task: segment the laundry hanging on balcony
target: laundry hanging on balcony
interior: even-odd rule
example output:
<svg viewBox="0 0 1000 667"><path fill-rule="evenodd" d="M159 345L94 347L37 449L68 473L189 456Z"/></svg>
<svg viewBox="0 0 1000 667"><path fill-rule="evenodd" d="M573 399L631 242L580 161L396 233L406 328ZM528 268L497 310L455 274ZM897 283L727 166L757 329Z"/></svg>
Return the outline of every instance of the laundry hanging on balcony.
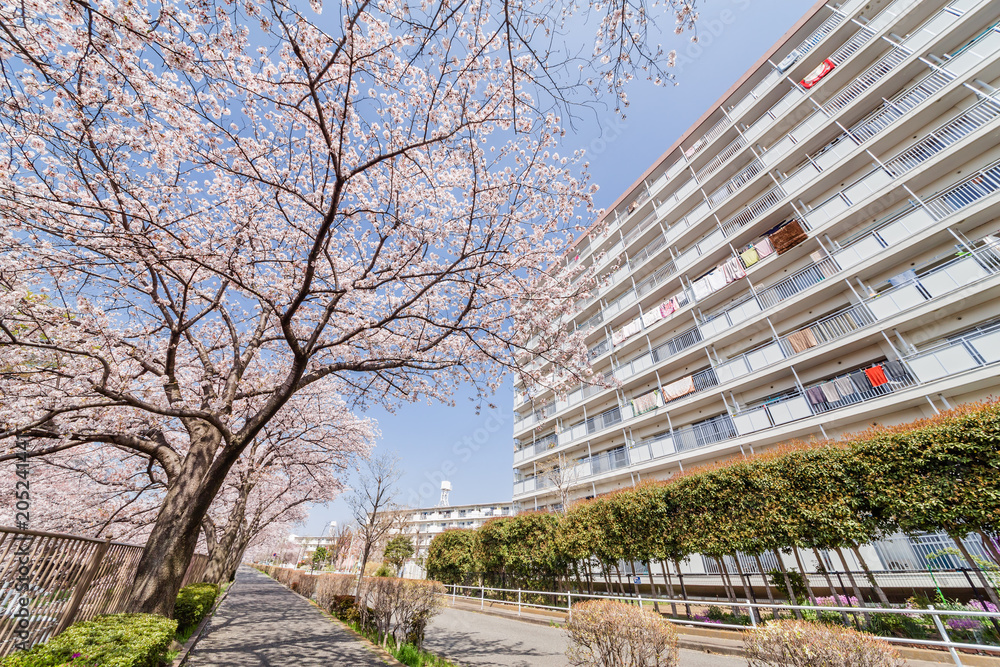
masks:
<svg viewBox="0 0 1000 667"><path fill-rule="evenodd" d="M859 370L850 374L849 377L858 392L863 393L871 390L872 386L865 371Z"/></svg>
<svg viewBox="0 0 1000 667"><path fill-rule="evenodd" d="M835 63L829 59L825 59L800 82L803 88L809 89L814 86L836 67Z"/></svg>
<svg viewBox="0 0 1000 667"><path fill-rule="evenodd" d="M807 349L817 346L818 342L810 327L808 328L788 335L787 339L792 348L794 353L798 354Z"/></svg>
<svg viewBox="0 0 1000 667"><path fill-rule="evenodd" d="M739 259L740 258L733 257L725 262L721 265L726 284L729 284L738 280L746 277L746 273Z"/></svg>
<svg viewBox="0 0 1000 667"><path fill-rule="evenodd" d="M654 390L636 398L631 401L634 414L637 415L655 409L664 405L663 398L658 390Z"/></svg>
<svg viewBox="0 0 1000 667"><path fill-rule="evenodd" d="M801 243L807 238L798 220L794 219L770 235L770 239L778 255L783 254Z"/></svg>
<svg viewBox="0 0 1000 667"><path fill-rule="evenodd" d="M693 377L690 375L665 386L662 388L664 400L669 402L683 396L695 392L695 387Z"/></svg>
<svg viewBox="0 0 1000 667"><path fill-rule="evenodd" d="M856 393L856 388L849 377L844 377L833 380L841 397L846 398Z"/></svg>
<svg viewBox="0 0 1000 667"><path fill-rule="evenodd" d="M776 68L780 73L784 73L796 63L800 56L800 53L797 49L792 51L781 61L777 64Z"/></svg>
<svg viewBox="0 0 1000 667"><path fill-rule="evenodd" d="M673 297L663 302L659 307L661 318L667 318L679 309L678 302L676 297Z"/></svg>
<svg viewBox="0 0 1000 667"><path fill-rule="evenodd" d="M820 385L820 390L821 388L827 403L833 403L837 402L842 398L836 386L835 382L831 381Z"/></svg>
<svg viewBox="0 0 1000 667"><path fill-rule="evenodd" d="M758 254L760 259L763 259L771 255L774 251L773 244L769 238L766 237L756 242L752 245Z"/></svg>
<svg viewBox="0 0 1000 667"><path fill-rule="evenodd" d="M811 405L817 405L826 402L826 398L822 390L819 386L815 386L806 390L806 395Z"/></svg>
<svg viewBox="0 0 1000 667"><path fill-rule="evenodd" d="M878 387L888 383L886 376L882 369L881 365L876 365L870 368L864 370L865 374L873 387Z"/></svg>
<svg viewBox="0 0 1000 667"><path fill-rule="evenodd" d="M648 328L654 324L662 318L659 307L656 307L651 310L644 313L641 317L642 328Z"/></svg>
<svg viewBox="0 0 1000 667"><path fill-rule="evenodd" d="M701 300L709 295L714 291L706 276L698 280L693 282L691 286L696 300Z"/></svg>
<svg viewBox="0 0 1000 667"><path fill-rule="evenodd" d="M752 245L741 253L740 252L740 257L745 268L749 268L758 262L760 258L757 250Z"/></svg>

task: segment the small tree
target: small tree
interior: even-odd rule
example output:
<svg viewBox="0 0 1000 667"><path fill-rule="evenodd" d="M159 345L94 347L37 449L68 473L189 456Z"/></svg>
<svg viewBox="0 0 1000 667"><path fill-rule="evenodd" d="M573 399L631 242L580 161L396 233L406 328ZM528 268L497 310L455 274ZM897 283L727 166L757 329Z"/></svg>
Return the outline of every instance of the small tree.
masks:
<svg viewBox="0 0 1000 667"><path fill-rule="evenodd" d="M320 569L329 559L329 553L326 548L327 547L320 545L315 551L312 556L313 569Z"/></svg>
<svg viewBox="0 0 1000 667"><path fill-rule="evenodd" d="M402 567L406 560L412 557L414 553L414 549L412 541L410 537L403 535L397 535L389 540L385 548L383 555L384 562L393 566L397 575L401 572Z"/></svg>
<svg viewBox="0 0 1000 667"><path fill-rule="evenodd" d="M362 546L356 595L359 594L366 567L373 550L389 533L396 524L400 516L396 500L398 490L396 486L402 474L400 469L398 456L388 453L383 453L367 462L364 470L360 472L357 486L347 500L358 526L357 534Z"/></svg>

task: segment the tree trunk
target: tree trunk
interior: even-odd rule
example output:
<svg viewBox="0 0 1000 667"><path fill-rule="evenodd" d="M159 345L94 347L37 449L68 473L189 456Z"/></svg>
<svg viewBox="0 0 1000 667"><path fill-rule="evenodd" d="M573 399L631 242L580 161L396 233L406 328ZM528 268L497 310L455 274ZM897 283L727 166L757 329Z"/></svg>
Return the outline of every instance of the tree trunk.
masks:
<svg viewBox="0 0 1000 667"><path fill-rule="evenodd" d="M797 605L797 600L785 567L779 551L776 549L772 551L776 557L779 570L782 574L788 596L789 603L793 605ZM793 610L795 617L799 620L804 620L800 610L796 609Z"/></svg>
<svg viewBox="0 0 1000 667"><path fill-rule="evenodd" d="M660 560L661 570L665 580L671 602L671 612L673 617L677 617L677 613L676 602L674 602L676 596L672 582L672 578L663 560Z"/></svg>
<svg viewBox="0 0 1000 667"><path fill-rule="evenodd" d="M752 588L748 583L748 580L743 570L742 565L737 554L734 558L738 573L743 586L747 601L751 603L756 603L756 601ZM759 618L758 610L754 607L749 607L749 614L753 617Z"/></svg>
<svg viewBox="0 0 1000 667"><path fill-rule="evenodd" d="M660 612L658 598L659 596L654 574L651 567L651 561L644 561L649 577L651 589L651 593L653 598L653 604L655 612L659 614Z"/></svg>
<svg viewBox="0 0 1000 667"><path fill-rule="evenodd" d="M850 568L847 562L841 547L836 547L835 550L845 569L845 573L857 599L860 607L865 608L867 605ZM869 617L867 613L864 614L865 624L867 625L869 621Z"/></svg>
<svg viewBox="0 0 1000 667"><path fill-rule="evenodd" d="M813 546L813 551L820 569L828 585L828 588L837 606L842 606L839 601L840 593L838 588L834 585L833 580L828 571L818 549ZM846 626L850 626L850 620L846 612L841 612L843 622Z"/></svg>
<svg viewBox="0 0 1000 667"><path fill-rule="evenodd" d="M776 604L774 596L771 587L768 574L765 570L759 553L758 554L754 554L755 560L762 577L769 604ZM773 607L772 614L773 618L777 620L779 617L779 610Z"/></svg>
<svg viewBox="0 0 1000 667"><path fill-rule="evenodd" d="M171 617L177 594L196 547L198 535L207 512L238 454L237 450L230 450L212 460L215 455L218 437L202 434L201 440L192 442L189 453L182 463L180 472L170 483L137 567L129 599L129 610L135 613L150 613Z"/></svg>
<svg viewBox="0 0 1000 667"><path fill-rule="evenodd" d="M853 544L850 547L866 575L866 577L876 594L879 600L884 607L889 607L890 603L883 589L880 587L862 555L857 545Z"/></svg>
<svg viewBox="0 0 1000 667"><path fill-rule="evenodd" d="M685 601L685 609L687 618L691 619L691 609L690 604L687 604L688 597L682 571L681 572L680 561L675 559L674 564L677 571L682 597Z"/></svg>
<svg viewBox="0 0 1000 667"><path fill-rule="evenodd" d="M991 602L998 607L1000 607L1000 600L995 590L969 552L964 544L963 540L949 533L949 535L953 540L966 561L975 573Z"/></svg>
<svg viewBox="0 0 1000 667"><path fill-rule="evenodd" d="M808 596L814 607L819 606L810 584L808 574L803 562L799 551L797 547L793 547L792 549L795 559L800 571L806 590Z"/></svg>
<svg viewBox="0 0 1000 667"><path fill-rule="evenodd" d="M978 535L980 536L985 548L996 565L1000 565L1000 550L990 534L989 536L985 531L977 531Z"/></svg>
<svg viewBox="0 0 1000 667"><path fill-rule="evenodd" d="M720 570L720 574L723 580L723 584L728 598L731 604L731 612L734 618L739 615L739 609L736 605L737 597L729 575L728 569L725 564L724 560L724 556L715 558Z"/></svg>

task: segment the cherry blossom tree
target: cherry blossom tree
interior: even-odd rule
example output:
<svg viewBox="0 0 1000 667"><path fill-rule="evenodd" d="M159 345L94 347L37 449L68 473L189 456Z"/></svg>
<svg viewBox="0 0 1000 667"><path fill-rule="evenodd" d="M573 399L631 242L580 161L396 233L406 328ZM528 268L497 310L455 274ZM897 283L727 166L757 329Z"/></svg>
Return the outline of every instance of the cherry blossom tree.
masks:
<svg viewBox="0 0 1000 667"><path fill-rule="evenodd" d="M580 154L560 155L560 108L575 88L556 76L578 60L553 50L569 14L554 4L343 0L319 19L284 1L258 2L26 0L0 4L0 383L0 438L28 435L39 457L100 442L161 467L167 479L132 591L133 610L169 614L204 521L233 467L295 393L331 382L353 408L430 398L447 400L459 382L469 383L486 400L517 353L528 349L569 376L588 377L582 338L567 331L565 316L589 286L551 268L593 204ZM643 5L594 5L609 16L591 57L581 59L610 90L619 92L639 53L657 54L640 41L615 53L616 27L645 25ZM669 2L681 22L693 18L688 3ZM323 422L324 413L304 413L307 423Z"/></svg>

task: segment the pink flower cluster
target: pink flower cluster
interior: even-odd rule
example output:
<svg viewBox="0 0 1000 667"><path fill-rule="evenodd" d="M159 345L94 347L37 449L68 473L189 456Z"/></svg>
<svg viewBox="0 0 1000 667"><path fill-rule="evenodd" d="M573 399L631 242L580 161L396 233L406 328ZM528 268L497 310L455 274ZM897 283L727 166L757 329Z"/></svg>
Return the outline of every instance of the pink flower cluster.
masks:
<svg viewBox="0 0 1000 667"><path fill-rule="evenodd" d="M817 597L816 601L819 606L836 607L855 607L860 606L858 598L853 596L831 595L833 596L821 597Z"/></svg>

